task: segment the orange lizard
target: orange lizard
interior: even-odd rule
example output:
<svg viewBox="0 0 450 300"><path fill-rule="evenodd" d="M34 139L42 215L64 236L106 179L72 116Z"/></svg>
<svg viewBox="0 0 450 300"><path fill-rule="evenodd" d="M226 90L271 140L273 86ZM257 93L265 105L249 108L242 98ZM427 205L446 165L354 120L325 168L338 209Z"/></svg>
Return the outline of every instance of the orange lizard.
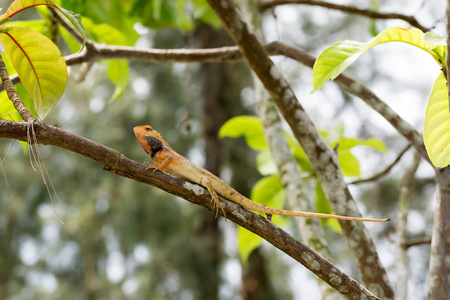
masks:
<svg viewBox="0 0 450 300"><path fill-rule="evenodd" d="M218 198L218 194L251 210L270 215L299 216L302 217L328 218L344 220L379 222L389 221L389 219L372 219L343 216L309 212L292 211L272 208L254 202L243 196L216 176L204 169L198 166L172 149L158 132L148 125L134 127L134 132L143 149L152 157L153 161L156 166L151 165L150 163L146 162L153 171L162 171L174 176L187 180L200 185L206 187L210 194L217 214L220 206L225 216L225 214Z"/></svg>

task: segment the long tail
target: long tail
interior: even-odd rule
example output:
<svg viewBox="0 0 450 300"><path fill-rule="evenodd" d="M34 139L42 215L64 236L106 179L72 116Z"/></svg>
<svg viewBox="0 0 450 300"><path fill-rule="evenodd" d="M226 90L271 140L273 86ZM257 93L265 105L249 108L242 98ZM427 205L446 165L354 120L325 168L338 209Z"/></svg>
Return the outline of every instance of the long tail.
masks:
<svg viewBox="0 0 450 300"><path fill-rule="evenodd" d="M325 218L343 220L359 221L372 222L383 222L390 221L390 219L377 219L354 217L337 215L309 212L291 211L287 210L277 209L265 206L252 201L242 196L246 201L242 200L238 202L240 204L248 209L262 213L274 215L293 216L306 217L321 218Z"/></svg>

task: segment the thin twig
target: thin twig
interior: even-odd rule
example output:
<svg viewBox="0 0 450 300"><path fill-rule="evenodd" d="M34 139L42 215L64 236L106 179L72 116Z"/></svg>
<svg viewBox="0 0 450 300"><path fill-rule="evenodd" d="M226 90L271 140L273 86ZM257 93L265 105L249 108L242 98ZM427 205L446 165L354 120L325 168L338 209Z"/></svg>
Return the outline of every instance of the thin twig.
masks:
<svg viewBox="0 0 450 300"><path fill-rule="evenodd" d="M341 11L346 13L355 14L366 17L376 19L398 19L403 20L407 22L411 25L425 32L430 31L430 29L420 24L414 16L406 15L398 13L379 12L369 9L361 9L351 5L344 5L336 4L324 1L308 0L277 0L273 1L265 1L260 4L260 10L263 11L277 6L291 4L299 4L303 5L318 6L330 9L337 10Z"/></svg>
<svg viewBox="0 0 450 300"><path fill-rule="evenodd" d="M348 184L356 185L359 184L376 181L382 177L387 175L391 170L401 159L406 152L410 149L411 145L412 144L408 144L398 155L397 158L382 171L368 178L364 179L356 180L349 183Z"/></svg>
<svg viewBox="0 0 450 300"><path fill-rule="evenodd" d="M427 245L431 244L431 238L429 237L425 237L427 238L416 239L408 241L407 240L406 246L407 248L419 245L429 244Z"/></svg>

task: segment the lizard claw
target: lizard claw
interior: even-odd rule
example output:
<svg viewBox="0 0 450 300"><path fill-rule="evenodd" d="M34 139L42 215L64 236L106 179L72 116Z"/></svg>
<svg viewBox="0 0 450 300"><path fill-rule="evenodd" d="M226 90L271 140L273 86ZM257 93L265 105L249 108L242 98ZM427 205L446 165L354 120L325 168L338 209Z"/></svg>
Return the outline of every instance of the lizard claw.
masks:
<svg viewBox="0 0 450 300"><path fill-rule="evenodd" d="M215 217L216 219L218 216L219 207L222 212L223 212L223 215L226 221L226 214L223 208L223 207L217 197L218 196L214 197L212 195L211 200L213 203L213 210L216 210Z"/></svg>
<svg viewBox="0 0 450 300"><path fill-rule="evenodd" d="M226 214L218 198L218 196L212 185L210 181L207 177L203 177L200 181L200 184L207 188L211 196L211 200L213 203L213 210L216 210L215 218L216 217L217 219L219 208L222 210L224 218L225 218L226 221Z"/></svg>

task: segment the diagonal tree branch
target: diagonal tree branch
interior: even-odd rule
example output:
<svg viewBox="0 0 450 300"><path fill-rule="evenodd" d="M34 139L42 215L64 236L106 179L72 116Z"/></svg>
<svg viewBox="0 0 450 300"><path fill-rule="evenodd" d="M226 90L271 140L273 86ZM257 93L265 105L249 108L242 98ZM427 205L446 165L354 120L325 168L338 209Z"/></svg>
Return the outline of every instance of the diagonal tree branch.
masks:
<svg viewBox="0 0 450 300"><path fill-rule="evenodd" d="M359 98L380 114L384 118L402 135L409 141L422 156L426 160L431 164L423 142L423 137L414 127L402 118L391 108L381 100L378 96L365 86L356 80L344 74L340 74L334 81L342 88L349 93ZM269 52L288 57L297 61L311 68L313 67L315 60L314 56L307 52L280 42L274 42L266 46Z"/></svg>
<svg viewBox="0 0 450 300"><path fill-rule="evenodd" d="M320 134L299 102L288 83L278 69L270 59L266 51L253 34L249 32L246 23L242 21L238 12L232 1L228 0L206 0L219 17L230 35L238 46L252 69L257 75L271 96L305 152L335 213L356 216L361 215L355 202L346 185L339 166L336 155ZM380 261L373 242L364 224L355 222L339 222L351 250L355 257L364 282L369 289L376 291L377 296L387 299L393 299L393 291L388 281L386 272Z"/></svg>
<svg viewBox="0 0 450 300"><path fill-rule="evenodd" d="M279 177L282 185L286 193L286 198L293 210L304 211L313 211L312 206L307 196L307 192L305 189L305 183L301 176L300 168L293 155L289 147L288 141L282 127L282 122L278 110L259 79L254 72L252 72L253 84L258 100L258 113L263 125L265 139L270 148L275 163L277 167ZM319 219L294 218L302 239L307 245L326 258L331 258L331 253L325 235L324 229ZM264 41L264 37L260 15L257 9L257 4L258 0L247 0L239 2L239 6L244 13L243 14L246 19L260 41ZM317 283L323 299L336 299L340 298L339 292L331 287L322 280L318 278Z"/></svg>
<svg viewBox="0 0 450 300"><path fill-rule="evenodd" d="M340 11L347 13L363 16L370 18L377 19L398 19L403 20L407 22L413 26L425 32L430 31L430 29L420 24L414 16L406 15L398 13L394 13L380 12L368 9L361 9L351 5L344 5L332 3L324 1L310 0L274 0L272 1L263 1L260 5L260 10L262 11L282 5L295 4L308 5L313 6L317 6Z"/></svg>
<svg viewBox="0 0 450 300"><path fill-rule="evenodd" d="M59 128L37 121L33 123L37 143L56 146L82 155L99 162L105 170L115 174L154 186L172 194L185 199L190 202L204 207L215 213L215 209L206 190L199 186L162 172L147 172L145 166L135 161L129 159L115 150L85 138L65 131ZM221 203L228 219L262 237L276 247L295 259L349 299L379 299L358 283L340 270L330 262L290 235L270 221L259 215L252 212L233 202L221 198ZM9 138L27 141L27 131L30 127L29 123L23 122L0 121L0 138Z"/></svg>

